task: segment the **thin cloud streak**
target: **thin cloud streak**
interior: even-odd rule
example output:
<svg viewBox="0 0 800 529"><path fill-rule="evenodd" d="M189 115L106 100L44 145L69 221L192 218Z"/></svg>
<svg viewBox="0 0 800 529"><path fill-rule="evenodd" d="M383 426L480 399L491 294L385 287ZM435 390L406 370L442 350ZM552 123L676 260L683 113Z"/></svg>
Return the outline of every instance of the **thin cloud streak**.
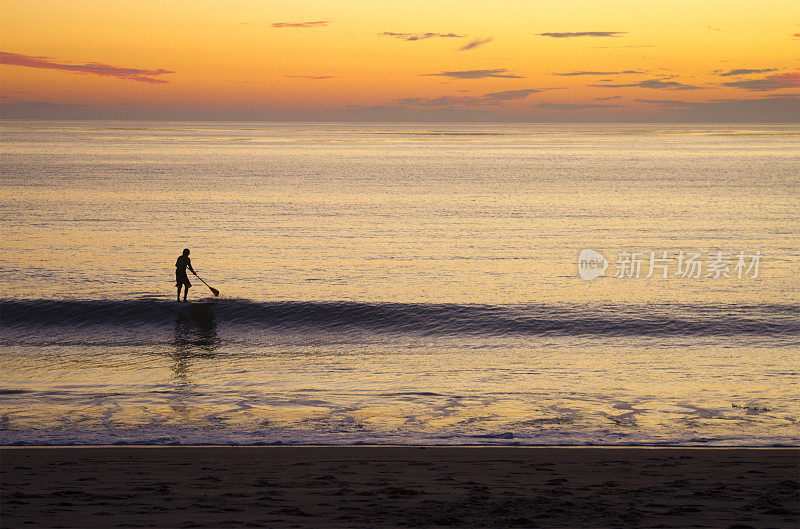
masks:
<svg viewBox="0 0 800 529"><path fill-rule="evenodd" d="M287 75L284 77L290 78L303 79L320 80L337 78L340 76L330 75Z"/></svg>
<svg viewBox="0 0 800 529"><path fill-rule="evenodd" d="M312 28L323 27L328 25L330 21L326 20L319 20L321 21L297 22L277 22L272 24L272 27L277 28Z"/></svg>
<svg viewBox="0 0 800 529"><path fill-rule="evenodd" d="M641 81L638 86L645 88L659 89L676 90L698 90L706 88L704 87L685 84L673 81L668 81L657 79Z"/></svg>
<svg viewBox="0 0 800 529"><path fill-rule="evenodd" d="M4 110L12 109L17 110L47 110L49 111L56 110L75 109L86 108L86 105L74 104L66 104L43 101L4 101L0 104ZM2 99L7 99L4 95Z"/></svg>
<svg viewBox="0 0 800 529"><path fill-rule="evenodd" d="M478 39L474 40L460 48L458 51L466 51L481 46L490 42L494 40L492 36L484 39Z"/></svg>
<svg viewBox="0 0 800 529"><path fill-rule="evenodd" d="M551 75L566 76L582 76L605 75L616 75L639 74L643 74L648 73L643 71L626 70L624 71L609 71L605 72L595 71L582 71L559 73L554 73Z"/></svg>
<svg viewBox="0 0 800 529"><path fill-rule="evenodd" d="M540 108L554 110L580 110L584 109L607 108L617 107L621 105L609 104L581 103L551 103L546 102L535 105L535 107Z"/></svg>
<svg viewBox="0 0 800 529"><path fill-rule="evenodd" d="M694 104L692 103L676 100L668 100L646 99L634 99L635 102L647 103L661 106L672 107L679 107L683 108L690 107Z"/></svg>
<svg viewBox="0 0 800 529"><path fill-rule="evenodd" d="M386 36L406 41L416 41L434 38L463 38L466 36L453 33L448 33L446 34L430 32L422 33L407 33L385 32L377 34L380 36Z"/></svg>
<svg viewBox="0 0 800 529"><path fill-rule="evenodd" d="M544 91L543 89L522 89L518 90L512 90L488 93L482 97L495 101L505 101L523 99L529 95L535 93L540 93Z"/></svg>
<svg viewBox="0 0 800 529"><path fill-rule="evenodd" d="M554 38L566 38L589 37L617 37L628 32L610 31L587 31L585 32L549 32L536 34L536 35Z"/></svg>
<svg viewBox="0 0 800 529"><path fill-rule="evenodd" d="M426 74L422 74L419 76L437 76L448 77L454 79L479 79L495 77L500 78L524 78L521 76L512 74L506 69L493 69L489 70L475 70L453 71L445 71L437 73Z"/></svg>
<svg viewBox="0 0 800 529"><path fill-rule="evenodd" d="M490 105L499 104L507 101L524 99L531 94L542 92L547 89L521 89L487 93L481 96L442 96L435 98L424 98L414 97L397 99L396 103L403 105L410 105L420 107L442 107L476 105Z"/></svg>
<svg viewBox="0 0 800 529"><path fill-rule="evenodd" d="M491 101L476 97L464 96L442 96L435 98L402 98L395 101L402 105L410 105L418 107L446 107L472 105L483 105L490 104Z"/></svg>
<svg viewBox="0 0 800 529"><path fill-rule="evenodd" d="M609 88L619 88L636 87L656 89L675 90L696 90L705 89L706 87L685 84L674 81L667 81L660 79L652 79L636 83L624 84L593 84L587 85L588 87Z"/></svg>
<svg viewBox="0 0 800 529"><path fill-rule="evenodd" d="M800 104L800 99L797 95L777 94L770 94L754 99L715 99L704 102L688 102L669 100L637 100L635 101L653 104L662 111L669 112L671 119L683 121L691 120L697 122L709 121L728 122L752 122L756 123L771 122L792 122L791 116L797 115Z"/></svg>
<svg viewBox="0 0 800 529"><path fill-rule="evenodd" d="M733 69L727 72L715 71L720 76L733 76L772 72L778 70L775 68L766 68L764 69Z"/></svg>
<svg viewBox="0 0 800 529"><path fill-rule="evenodd" d="M754 91L769 91L787 88L796 88L800 87L800 72L792 72L783 74L771 75L764 78L723 83L723 86L731 87Z"/></svg>
<svg viewBox="0 0 800 529"><path fill-rule="evenodd" d="M111 77L140 82L155 84L169 83L171 81L155 78L161 75L175 73L174 71L163 69L143 69L119 67L100 63L70 64L57 62L50 58L41 56L32 56L7 52L0 52L0 64L44 69L59 70L77 73Z"/></svg>

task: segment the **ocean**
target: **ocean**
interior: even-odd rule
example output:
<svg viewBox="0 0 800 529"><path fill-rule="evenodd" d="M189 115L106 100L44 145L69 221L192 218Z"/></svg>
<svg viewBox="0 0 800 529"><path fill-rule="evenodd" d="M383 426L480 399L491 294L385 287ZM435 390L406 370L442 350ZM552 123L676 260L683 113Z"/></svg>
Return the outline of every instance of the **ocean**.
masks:
<svg viewBox="0 0 800 529"><path fill-rule="evenodd" d="M397 124L119 122L1 121L0 202L0 445L214 444L591 445L674 446L800 446L800 132L796 125L598 124ZM188 247L195 270L220 296L191 275L190 301L215 301L209 309L175 304L175 259Z"/></svg>

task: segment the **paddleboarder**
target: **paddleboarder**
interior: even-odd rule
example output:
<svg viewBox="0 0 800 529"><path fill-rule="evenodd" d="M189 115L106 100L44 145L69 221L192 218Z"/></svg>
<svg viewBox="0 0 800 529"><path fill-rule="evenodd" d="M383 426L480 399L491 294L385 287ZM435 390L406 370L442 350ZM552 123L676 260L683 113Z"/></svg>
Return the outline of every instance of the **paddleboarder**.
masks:
<svg viewBox="0 0 800 529"><path fill-rule="evenodd" d="M188 278L186 270L188 268L196 277L197 275L193 268L189 257L190 251L189 249L184 249L182 255L177 258L176 265L176 277L177 297L177 301L180 302L181 287L185 285L183 302L187 302L188 289L192 286Z"/></svg>

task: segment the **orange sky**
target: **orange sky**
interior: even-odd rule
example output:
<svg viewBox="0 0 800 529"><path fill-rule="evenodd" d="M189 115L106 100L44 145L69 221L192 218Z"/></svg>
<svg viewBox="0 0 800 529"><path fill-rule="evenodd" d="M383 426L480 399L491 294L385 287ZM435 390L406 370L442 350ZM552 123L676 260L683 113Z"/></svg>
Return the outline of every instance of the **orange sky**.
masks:
<svg viewBox="0 0 800 529"><path fill-rule="evenodd" d="M800 4L793 0L618 0L382 1L298 1L4 0L0 2L0 86L3 117L69 118L329 120L612 121L795 121L800 119Z"/></svg>

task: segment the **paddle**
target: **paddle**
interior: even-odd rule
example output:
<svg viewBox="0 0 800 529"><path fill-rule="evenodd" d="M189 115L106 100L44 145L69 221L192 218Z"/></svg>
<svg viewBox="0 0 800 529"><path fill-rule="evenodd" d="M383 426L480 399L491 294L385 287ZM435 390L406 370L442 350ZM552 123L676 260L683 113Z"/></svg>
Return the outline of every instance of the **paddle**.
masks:
<svg viewBox="0 0 800 529"><path fill-rule="evenodd" d="M195 276L208 287L214 296L219 296L219 290L216 289L207 284L206 282L195 273L194 274Z"/></svg>

